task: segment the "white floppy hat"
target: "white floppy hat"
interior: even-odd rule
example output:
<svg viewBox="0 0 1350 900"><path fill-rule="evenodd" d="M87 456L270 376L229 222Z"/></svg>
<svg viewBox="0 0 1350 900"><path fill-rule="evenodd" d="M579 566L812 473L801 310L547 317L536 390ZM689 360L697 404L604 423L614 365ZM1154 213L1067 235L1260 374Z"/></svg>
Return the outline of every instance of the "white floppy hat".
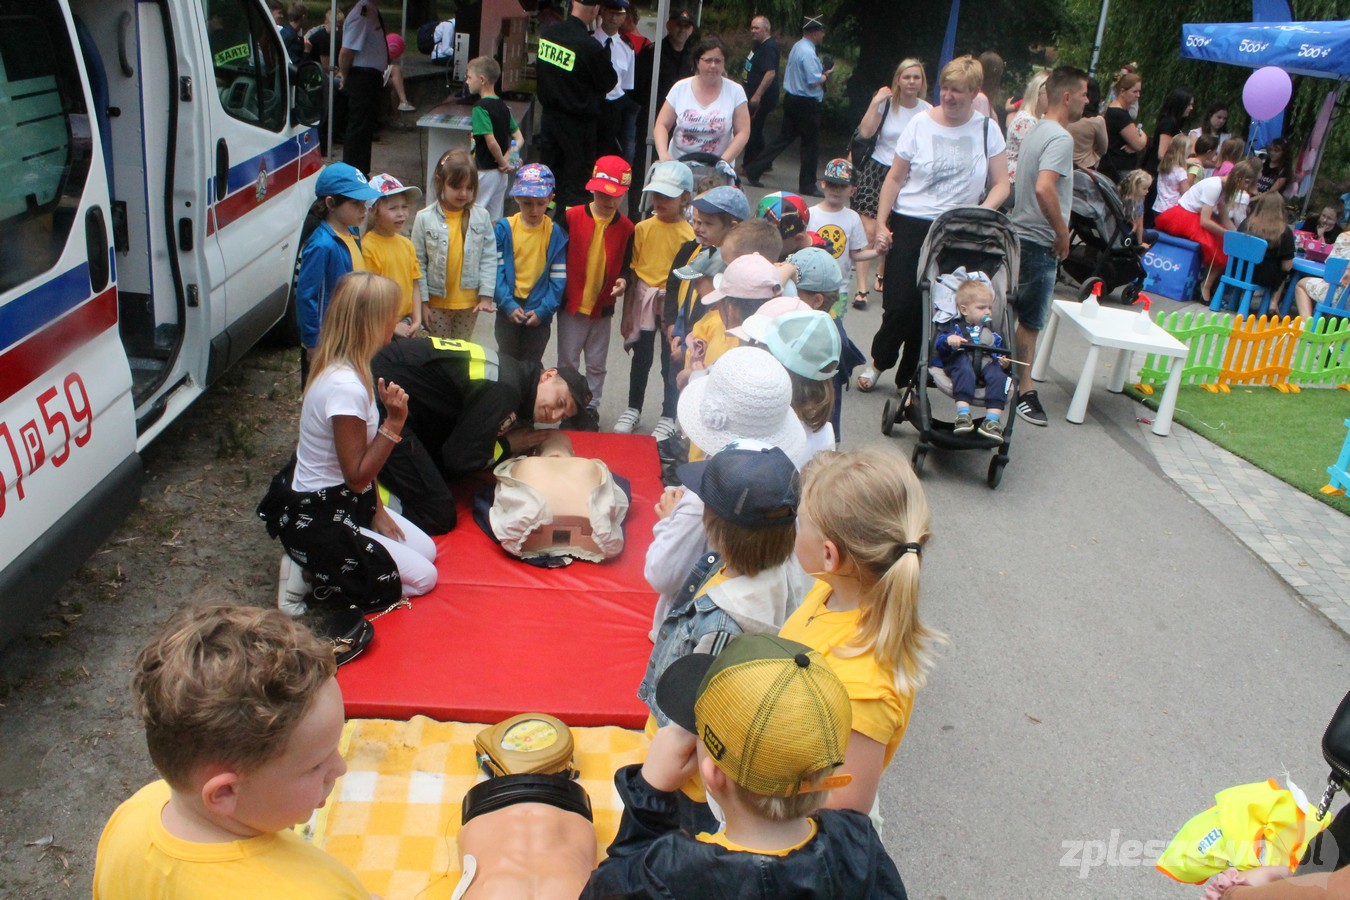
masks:
<svg viewBox="0 0 1350 900"><path fill-rule="evenodd" d="M803 426L791 406L792 388L787 371L770 353L760 348L738 347L728 351L719 358L704 377L691 381L680 395L677 410L679 424L691 441L708 456L714 455L735 439L754 439L782 449L794 462L801 463L806 447L806 436Z"/></svg>

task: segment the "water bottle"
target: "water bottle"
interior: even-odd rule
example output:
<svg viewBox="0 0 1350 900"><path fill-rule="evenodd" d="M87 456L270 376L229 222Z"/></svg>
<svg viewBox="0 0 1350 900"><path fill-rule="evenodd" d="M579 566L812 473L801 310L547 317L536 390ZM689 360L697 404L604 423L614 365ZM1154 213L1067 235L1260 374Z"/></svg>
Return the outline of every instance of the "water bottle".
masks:
<svg viewBox="0 0 1350 900"><path fill-rule="evenodd" d="M522 163L517 141L512 139L508 153L508 165L511 171L515 171L519 169Z"/></svg>

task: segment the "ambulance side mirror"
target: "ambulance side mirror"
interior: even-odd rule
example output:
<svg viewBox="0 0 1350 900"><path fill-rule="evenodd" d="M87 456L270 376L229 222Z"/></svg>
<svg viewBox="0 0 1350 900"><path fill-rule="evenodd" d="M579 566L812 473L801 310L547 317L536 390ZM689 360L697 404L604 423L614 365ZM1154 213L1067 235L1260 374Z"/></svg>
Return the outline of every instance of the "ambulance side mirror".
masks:
<svg viewBox="0 0 1350 900"><path fill-rule="evenodd" d="M309 61L292 70L293 99L292 106L292 121L294 125L316 126L321 122L324 100L324 87L325 75L319 62Z"/></svg>

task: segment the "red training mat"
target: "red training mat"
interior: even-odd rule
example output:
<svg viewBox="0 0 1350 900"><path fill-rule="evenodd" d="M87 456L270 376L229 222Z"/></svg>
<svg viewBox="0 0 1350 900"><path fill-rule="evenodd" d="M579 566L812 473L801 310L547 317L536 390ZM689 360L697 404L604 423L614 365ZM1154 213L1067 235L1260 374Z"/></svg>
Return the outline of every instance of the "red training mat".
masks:
<svg viewBox="0 0 1350 900"><path fill-rule="evenodd" d="M643 577L644 559L656 520L654 508L663 490L655 441L647 436L600 433L569 433L577 455L605 460L612 472L629 480L633 496L624 526L626 542L622 555L599 565L583 561L558 569L539 569L512 558L472 521L471 496L491 481L489 474L457 486L458 523L453 531L437 539L439 583L431 593L412 600L413 608L397 610L377 620L375 638L363 655L338 671L348 717L406 719L419 714L443 721L494 723L521 712L548 712L572 726L643 727L648 709L635 697L652 648L648 635L657 596Z"/></svg>

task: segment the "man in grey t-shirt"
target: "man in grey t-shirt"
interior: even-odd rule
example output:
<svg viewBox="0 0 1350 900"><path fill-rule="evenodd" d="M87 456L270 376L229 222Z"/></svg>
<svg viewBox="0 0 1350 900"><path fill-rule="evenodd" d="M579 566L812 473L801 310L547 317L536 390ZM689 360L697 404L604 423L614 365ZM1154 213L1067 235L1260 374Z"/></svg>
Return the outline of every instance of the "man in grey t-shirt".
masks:
<svg viewBox="0 0 1350 900"><path fill-rule="evenodd" d="M1030 377L1038 336L1044 326L1057 276L1058 265L1069 253L1068 223L1072 199L1073 141L1064 126L1081 118L1087 99L1087 74L1080 69L1066 66L1054 69L1046 84L1049 104L1045 115L1023 139L1018 160L1018 189L1010 221L1021 242L1020 281L1013 303L1018 321L1016 340L1017 357L1026 363L1020 371L1018 417L1043 427L1049 422Z"/></svg>

